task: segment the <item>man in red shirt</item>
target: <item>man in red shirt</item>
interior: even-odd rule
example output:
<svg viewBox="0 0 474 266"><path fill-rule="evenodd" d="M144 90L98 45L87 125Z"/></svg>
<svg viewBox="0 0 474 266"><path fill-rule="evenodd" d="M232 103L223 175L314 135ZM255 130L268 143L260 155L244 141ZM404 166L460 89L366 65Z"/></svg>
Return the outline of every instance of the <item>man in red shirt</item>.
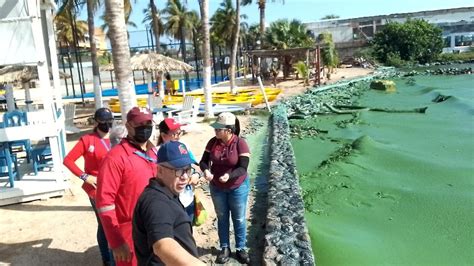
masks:
<svg viewBox="0 0 474 266"><path fill-rule="evenodd" d="M97 187L97 207L107 239L117 265L137 265L132 237L132 220L134 208L139 197L148 183L149 179L155 176L157 171L156 164L156 147L149 141L152 131L152 114L149 109L134 107L128 112L126 126L129 135L121 141L121 143L115 146L104 159L100 169Z"/></svg>

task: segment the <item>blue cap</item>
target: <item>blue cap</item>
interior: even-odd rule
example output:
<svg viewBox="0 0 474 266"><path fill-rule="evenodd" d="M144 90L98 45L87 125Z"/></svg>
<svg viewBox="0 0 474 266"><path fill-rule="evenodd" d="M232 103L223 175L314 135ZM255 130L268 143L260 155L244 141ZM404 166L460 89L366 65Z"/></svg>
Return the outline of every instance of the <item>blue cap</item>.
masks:
<svg viewBox="0 0 474 266"><path fill-rule="evenodd" d="M190 153L187 148L186 145L178 141L170 141L161 145L158 151L157 155L158 159L157 162L158 164L165 163L173 168L178 169L183 168L196 162L190 158Z"/></svg>

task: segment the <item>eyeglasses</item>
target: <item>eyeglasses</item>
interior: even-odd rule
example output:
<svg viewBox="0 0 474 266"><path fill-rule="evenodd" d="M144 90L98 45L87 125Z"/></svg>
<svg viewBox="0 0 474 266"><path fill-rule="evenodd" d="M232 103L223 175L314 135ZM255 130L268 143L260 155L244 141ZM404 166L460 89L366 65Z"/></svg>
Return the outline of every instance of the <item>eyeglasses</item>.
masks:
<svg viewBox="0 0 474 266"><path fill-rule="evenodd" d="M215 128L214 130L215 132L219 132L227 130L226 128Z"/></svg>
<svg viewBox="0 0 474 266"><path fill-rule="evenodd" d="M195 169L191 167L182 169L176 169L165 166L160 164L160 167L163 167L170 170L174 170L175 173L175 177L182 177L185 173L188 177L188 178L192 176L195 172Z"/></svg>

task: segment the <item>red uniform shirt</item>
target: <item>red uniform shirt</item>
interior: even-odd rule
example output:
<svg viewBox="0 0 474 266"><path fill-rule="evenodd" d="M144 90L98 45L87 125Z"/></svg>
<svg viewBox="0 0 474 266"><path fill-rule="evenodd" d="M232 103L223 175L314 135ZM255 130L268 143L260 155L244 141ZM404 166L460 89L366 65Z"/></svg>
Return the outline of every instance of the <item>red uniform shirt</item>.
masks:
<svg viewBox="0 0 474 266"><path fill-rule="evenodd" d="M99 168L101 164L103 159L110 149L110 139L102 139L96 132L82 136L70 152L66 156L63 163L72 173L78 177L85 173L94 176L98 177ZM95 198L96 190L91 184L84 183L82 187L91 198ZM84 159L84 172L77 166L76 161L82 156Z"/></svg>
<svg viewBox="0 0 474 266"><path fill-rule="evenodd" d="M117 248L126 242L132 251L132 265L136 265L136 259L133 254L132 225L133 212L137 201L140 195L148 183L150 178L155 177L157 172L156 158L156 150L154 147L145 152L135 145L131 143L128 139L123 139L120 144L116 145L109 153L104 160L99 172L97 196L96 203L101 221L110 247Z"/></svg>
<svg viewBox="0 0 474 266"><path fill-rule="evenodd" d="M226 173L230 174L238 165L239 155L250 153L249 148L245 140L235 135L233 135L231 139L226 143L214 137L208 143L205 150L210 152L211 172L215 178L211 181L213 185L223 189L233 189L240 186L245 180L248 174L246 173L243 175L236 178L229 179L226 183L218 182L219 177Z"/></svg>

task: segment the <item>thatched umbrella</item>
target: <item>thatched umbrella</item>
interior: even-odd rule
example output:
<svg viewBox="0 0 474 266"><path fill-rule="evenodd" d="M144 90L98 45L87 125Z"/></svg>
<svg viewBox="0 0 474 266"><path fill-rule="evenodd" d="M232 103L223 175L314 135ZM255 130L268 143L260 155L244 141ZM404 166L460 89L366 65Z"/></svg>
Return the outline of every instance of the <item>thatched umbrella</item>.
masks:
<svg viewBox="0 0 474 266"><path fill-rule="evenodd" d="M25 101L27 104L28 111L31 107L31 100L29 82L39 78L38 72L36 66L6 66L0 69L0 83L12 83L21 82L22 86L25 90ZM60 78L66 79L71 76L67 74L59 71ZM50 78L52 78L52 73L53 72L49 71ZM15 105L11 102L12 106Z"/></svg>
<svg viewBox="0 0 474 266"><path fill-rule="evenodd" d="M145 71L151 75L154 71L158 73L158 83L159 93L163 98L164 94L164 89L162 85L162 79L163 73L173 71L181 71L188 72L194 69L192 66L184 62L153 52L148 52L137 54L131 57L131 66L132 70L141 70ZM103 70L110 71L115 68L112 63L102 67ZM149 88L150 91L152 87L151 82L151 78L148 76Z"/></svg>
<svg viewBox="0 0 474 266"><path fill-rule="evenodd" d="M19 81L23 83L29 82L31 80L38 79L38 74L36 66L6 66L0 69L0 83L14 83ZM67 74L59 71L60 77L64 79L71 76ZM52 78L52 74L50 70L50 78Z"/></svg>

